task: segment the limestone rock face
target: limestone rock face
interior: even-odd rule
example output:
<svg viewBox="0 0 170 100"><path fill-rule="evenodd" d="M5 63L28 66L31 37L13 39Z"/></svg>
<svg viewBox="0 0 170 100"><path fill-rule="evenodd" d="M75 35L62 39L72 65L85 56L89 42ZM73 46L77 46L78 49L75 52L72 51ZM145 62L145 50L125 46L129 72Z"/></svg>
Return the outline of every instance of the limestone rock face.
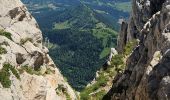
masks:
<svg viewBox="0 0 170 100"><path fill-rule="evenodd" d="M18 79L10 72L11 73L10 78L11 84L10 88L4 88L0 83L0 96L1 100L66 100L68 97L73 100L76 100L76 96L73 90L64 79L48 54L48 50L47 48L43 46L42 39L42 34L36 21L28 11L27 9L20 0L0 0L0 32L8 32L11 34L11 38L5 35L1 34L0 37L0 47L5 49L6 53L0 54L0 69L4 69L3 68L4 63L8 63L15 67L16 71L22 66L29 66L29 68L36 71L41 69L41 71L42 75L40 75L30 74L25 71L21 74L20 75L20 79ZM64 91L65 92L61 91L63 93L57 93L58 89L59 85ZM46 73L49 69L53 72L51 73Z"/></svg>
<svg viewBox="0 0 170 100"><path fill-rule="evenodd" d="M121 53L125 50L122 49L125 47L127 40L127 30L128 26L127 22L123 21L121 27L120 33L118 37L117 48L118 52Z"/></svg>
<svg viewBox="0 0 170 100"><path fill-rule="evenodd" d="M129 57L127 61L126 69L124 73L121 74L118 80L114 81L112 88L107 94L104 98L105 99L120 100L169 100L170 98L170 92L169 94L170 88L170 44L170 1L168 0L133 0L133 7L131 16L129 24L127 31L127 36L126 41L129 41L133 39L139 39L140 43Z"/></svg>

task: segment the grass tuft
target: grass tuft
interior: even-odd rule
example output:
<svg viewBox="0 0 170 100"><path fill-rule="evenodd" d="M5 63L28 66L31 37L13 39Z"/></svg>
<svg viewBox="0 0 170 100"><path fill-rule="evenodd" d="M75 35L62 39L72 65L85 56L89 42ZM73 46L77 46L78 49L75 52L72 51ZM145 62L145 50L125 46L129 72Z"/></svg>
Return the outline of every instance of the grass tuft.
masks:
<svg viewBox="0 0 170 100"><path fill-rule="evenodd" d="M0 82L4 88L10 88L11 84L10 76L10 72L8 71L10 71L14 74L17 79L20 79L19 73L17 71L13 66L8 63L6 63L2 66L4 67L0 70Z"/></svg>
<svg viewBox="0 0 170 100"><path fill-rule="evenodd" d="M0 54L6 54L7 52L5 48L3 48L0 44Z"/></svg>
<svg viewBox="0 0 170 100"><path fill-rule="evenodd" d="M11 33L7 32L3 31L5 30L0 30L0 35L7 37L8 39L12 40L12 38L11 35L12 37Z"/></svg>

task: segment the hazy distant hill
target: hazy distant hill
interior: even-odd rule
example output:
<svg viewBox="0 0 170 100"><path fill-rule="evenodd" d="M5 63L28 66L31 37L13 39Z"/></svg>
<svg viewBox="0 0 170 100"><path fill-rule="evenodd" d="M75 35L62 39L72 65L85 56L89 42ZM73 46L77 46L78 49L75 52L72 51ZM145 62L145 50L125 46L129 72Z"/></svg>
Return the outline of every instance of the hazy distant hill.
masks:
<svg viewBox="0 0 170 100"><path fill-rule="evenodd" d="M113 20L117 23L116 21L120 18L128 18L131 7L131 3L130 0L72 0L70 3L70 0L23 0L24 3L30 8L29 10L36 16L37 13L43 13L47 11L54 11L52 10L62 11L64 9L69 8L75 6L76 6L81 3L80 2L87 5L94 10L106 17L111 21L113 22Z"/></svg>

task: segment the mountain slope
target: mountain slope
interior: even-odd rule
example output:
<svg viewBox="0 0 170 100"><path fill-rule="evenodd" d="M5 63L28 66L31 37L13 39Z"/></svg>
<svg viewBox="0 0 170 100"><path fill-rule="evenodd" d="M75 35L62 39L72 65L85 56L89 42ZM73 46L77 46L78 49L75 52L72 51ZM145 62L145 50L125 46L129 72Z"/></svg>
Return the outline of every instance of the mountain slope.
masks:
<svg viewBox="0 0 170 100"><path fill-rule="evenodd" d="M170 55L169 51L170 45L170 29L169 25L170 21L170 1L168 0L147 0L149 1L132 0L133 3L132 16L130 20L128 28L123 28L121 29L125 31L120 33L121 37L119 37L119 39L124 41L119 41L120 46L119 44L118 46L119 50L123 51L122 49L128 42L133 40L134 39L138 39L136 40L140 41L138 46L132 51L130 56L128 57L126 65L126 69L123 73L119 74L117 78L114 82L112 87L108 93L103 99L104 100L116 100L114 99L124 100L128 99L129 100L169 100L170 98L169 89L170 91L170 69L169 71L170 65L169 63L170 59Z"/></svg>
<svg viewBox="0 0 170 100"><path fill-rule="evenodd" d="M60 72L53 62L48 54L48 50L42 43L42 34L37 23L33 17L28 11L26 7L22 3L20 0L0 0L0 10L1 8L0 15L0 98L3 100L55 100L57 99L64 100L68 98L75 100L77 97L73 90L64 79Z"/></svg>

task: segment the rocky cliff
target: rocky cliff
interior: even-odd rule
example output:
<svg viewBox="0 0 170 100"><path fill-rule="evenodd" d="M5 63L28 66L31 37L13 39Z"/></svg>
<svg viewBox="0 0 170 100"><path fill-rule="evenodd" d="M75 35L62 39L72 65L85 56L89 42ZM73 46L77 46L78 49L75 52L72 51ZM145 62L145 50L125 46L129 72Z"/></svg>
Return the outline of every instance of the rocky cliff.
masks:
<svg viewBox="0 0 170 100"><path fill-rule="evenodd" d="M119 78L113 82L112 88L103 99L105 100L109 99L116 100L169 100L170 98L170 0L132 0L132 4L133 6L130 21L127 27L125 22L122 28L118 42L118 48L119 52L122 52L124 47L128 41L132 41L134 39L138 39L140 42L132 52L128 58L126 62L126 68L124 72L119 75Z"/></svg>
<svg viewBox="0 0 170 100"><path fill-rule="evenodd" d="M75 100L76 96L73 90L64 79L48 54L48 49L43 46L42 39L42 34L40 30L38 25L33 17L28 11L26 7L22 3L20 0L0 0L0 70L0 96L1 100L64 100L68 99Z"/></svg>

